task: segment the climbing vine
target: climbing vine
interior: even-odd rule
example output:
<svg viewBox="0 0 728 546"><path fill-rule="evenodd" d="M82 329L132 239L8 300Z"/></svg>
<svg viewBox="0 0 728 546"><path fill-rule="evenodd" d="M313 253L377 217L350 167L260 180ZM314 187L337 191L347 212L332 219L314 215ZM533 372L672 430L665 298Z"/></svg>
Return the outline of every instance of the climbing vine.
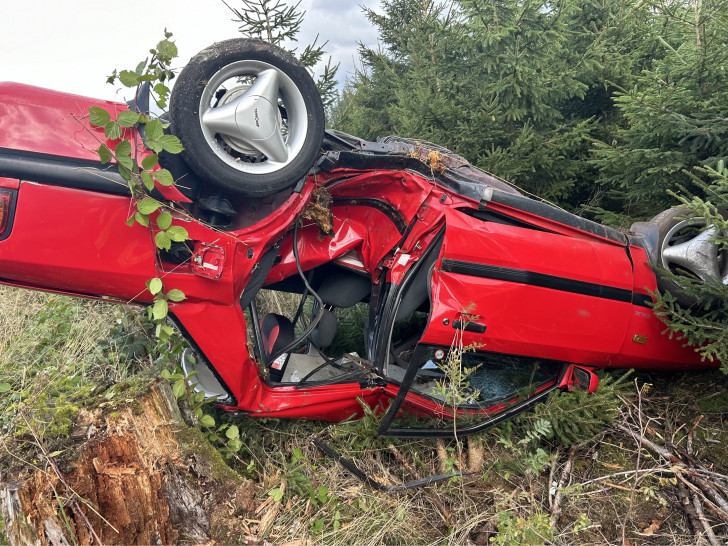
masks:
<svg viewBox="0 0 728 546"><path fill-rule="evenodd" d="M178 154L184 149L178 137L164 132L168 126L157 116L134 109L113 113L99 106L91 106L89 110L88 121L91 126L103 129L105 138L117 142L112 146L102 141L96 151L102 164L115 162L120 174L127 182L132 195L133 205L127 224L131 226L136 223L149 228L155 227L154 242L157 249L169 250L173 242L183 242L189 239L187 230L183 226L173 225L173 217L166 204L153 197L152 193L157 185L164 187L173 186L175 182L172 173L159 164L159 153ZM128 88L135 88L136 98L148 91L160 112L166 108L170 90L167 84L176 76L170 67L172 61L177 55L177 47L170 39L173 35L165 30L165 37L150 51L150 57L139 63L134 70L114 71L106 81L112 84L118 82ZM165 342L174 331L164 323L170 303L185 300L185 294L179 289L164 290L163 279L157 277L147 281L146 288L153 297L153 303L148 309L148 318L156 323L156 336ZM145 147L153 153L147 154L136 140L143 127Z"/></svg>

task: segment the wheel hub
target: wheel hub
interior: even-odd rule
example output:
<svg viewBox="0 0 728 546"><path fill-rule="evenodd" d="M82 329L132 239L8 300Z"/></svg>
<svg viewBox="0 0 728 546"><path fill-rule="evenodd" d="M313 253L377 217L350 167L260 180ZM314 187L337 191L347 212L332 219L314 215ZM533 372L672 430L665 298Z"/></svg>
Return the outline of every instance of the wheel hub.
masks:
<svg viewBox="0 0 728 546"><path fill-rule="evenodd" d="M256 158L260 158L262 155L259 151L252 147L247 145L245 141L230 134L220 134L221 139L232 149L242 154ZM226 92L216 106L219 107L233 103L240 98L250 89L251 85L245 84L236 87ZM277 119L277 126L272 128L268 136L275 130L280 130L283 124L282 116L279 109L275 105L276 117L272 116L263 119ZM239 115L245 122L245 112L238 113L236 108L236 120ZM258 111L258 123L260 123L260 111ZM254 111L253 116L253 123L256 123ZM261 99L265 100L262 96Z"/></svg>
<svg viewBox="0 0 728 546"><path fill-rule="evenodd" d="M697 229L701 224L695 221L686 220L675 225L665 237L661 254L664 267L672 270L676 267L688 272L706 282L714 282L719 279L724 284L728 283L728 272L724 271L726 267L726 258L722 256L714 239L717 234L716 227L709 227L693 237L683 240L679 237L680 232L688 228Z"/></svg>

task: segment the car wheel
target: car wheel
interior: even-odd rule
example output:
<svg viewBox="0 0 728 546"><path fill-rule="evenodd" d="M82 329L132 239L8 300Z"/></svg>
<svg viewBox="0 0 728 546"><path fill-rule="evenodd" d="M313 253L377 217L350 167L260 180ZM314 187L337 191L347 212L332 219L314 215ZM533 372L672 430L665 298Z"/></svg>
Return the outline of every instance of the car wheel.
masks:
<svg viewBox="0 0 728 546"><path fill-rule="evenodd" d="M728 284L728 251L722 250L713 240L718 230L713 226L706 227L705 218L687 218L691 212L684 208L674 208L662 212L651 220L658 228L658 264L678 277L684 277L705 282ZM672 278L657 270L657 284L660 291L671 293L683 307L690 307L704 303L695 296L688 294L677 278Z"/></svg>
<svg viewBox="0 0 728 546"><path fill-rule="evenodd" d="M214 44L194 56L181 73L173 90L170 104L171 128L185 148L182 155L189 167L204 180L230 192L258 197L276 193L297 183L315 163L323 139L325 120L321 98L309 73L292 55L268 43L249 39L233 39Z"/></svg>

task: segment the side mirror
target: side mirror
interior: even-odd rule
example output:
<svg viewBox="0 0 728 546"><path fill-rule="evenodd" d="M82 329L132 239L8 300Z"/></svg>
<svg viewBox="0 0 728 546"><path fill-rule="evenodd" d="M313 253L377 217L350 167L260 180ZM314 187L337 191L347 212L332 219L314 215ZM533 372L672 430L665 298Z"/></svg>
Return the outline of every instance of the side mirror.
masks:
<svg viewBox="0 0 728 546"><path fill-rule="evenodd" d="M585 392L593 392L598 388L599 380L596 374L588 368L577 366L572 366L570 373L567 372L564 383L561 384L569 391L574 392L578 391Z"/></svg>

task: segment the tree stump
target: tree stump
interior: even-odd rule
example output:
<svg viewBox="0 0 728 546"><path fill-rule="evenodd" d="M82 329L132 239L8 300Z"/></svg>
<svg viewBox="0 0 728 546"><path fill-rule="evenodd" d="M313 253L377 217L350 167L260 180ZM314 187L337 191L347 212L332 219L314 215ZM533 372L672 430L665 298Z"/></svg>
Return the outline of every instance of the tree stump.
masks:
<svg viewBox="0 0 728 546"><path fill-rule="evenodd" d="M211 540L222 541L233 539L219 514L221 505L227 507L225 514L233 515L236 509L248 510L255 506L253 483L243 479L227 467L217 451L211 447L200 430L185 425L167 382L156 382L149 387L147 393L106 415L100 410L83 413L73 436L83 442L74 452L73 460L58 465L50 454L23 477L9 475L0 468L0 512L6 524L5 534L11 545L53 545L206 543Z"/></svg>

